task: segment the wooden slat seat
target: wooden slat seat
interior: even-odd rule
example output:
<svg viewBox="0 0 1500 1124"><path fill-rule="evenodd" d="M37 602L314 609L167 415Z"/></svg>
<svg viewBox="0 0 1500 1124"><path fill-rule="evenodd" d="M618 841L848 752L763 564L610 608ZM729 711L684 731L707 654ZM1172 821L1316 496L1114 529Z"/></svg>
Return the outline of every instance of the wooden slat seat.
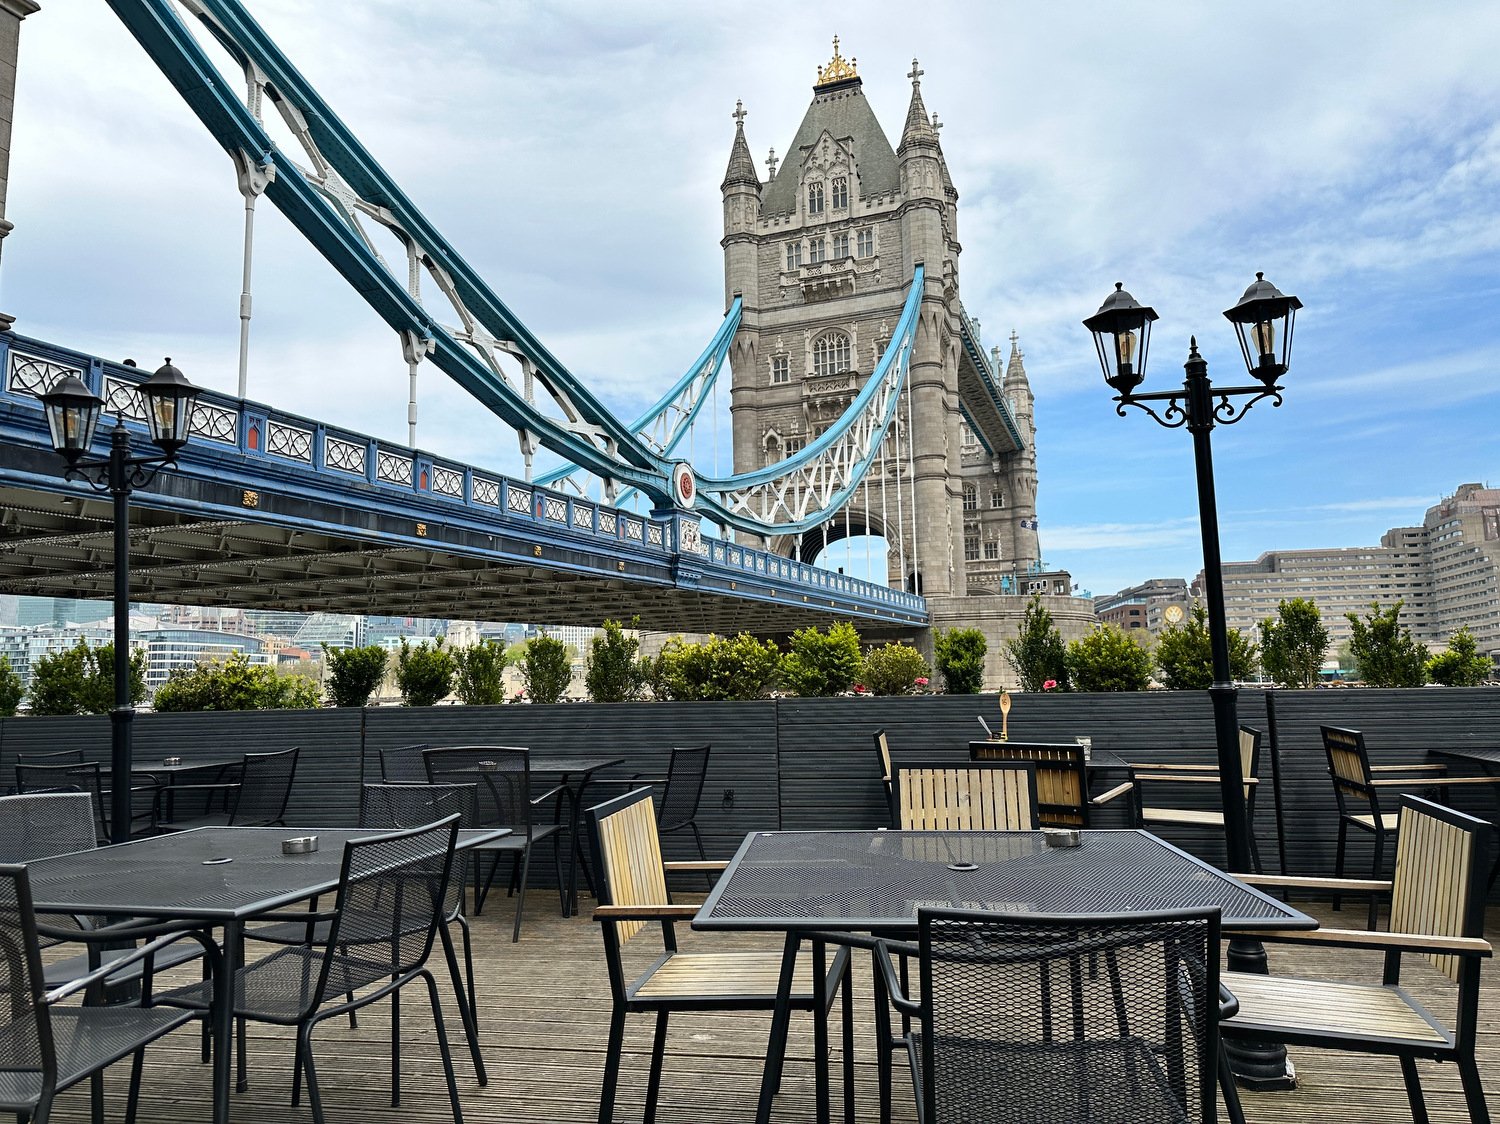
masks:
<svg viewBox="0 0 1500 1124"><path fill-rule="evenodd" d="M1340 982L1226 973L1223 982L1241 1003L1238 1014L1220 1024L1224 1037L1398 1056L1414 1120L1427 1120L1417 1059L1452 1061L1458 1068L1471 1121L1484 1124L1490 1119L1475 1053L1481 961L1493 953L1483 936L1484 904L1483 860L1491 828L1486 822L1407 794L1402 799L1395 870L1391 885L1391 932L1329 930L1259 932L1265 941L1301 943L1381 954L1380 983ZM1457 986L1451 1028L1436 1017L1400 985L1404 956L1421 955Z"/></svg>
<svg viewBox="0 0 1500 1124"><path fill-rule="evenodd" d="M781 964L780 953L678 953L645 974L631 987L631 996L638 1001L664 1000L675 1003L699 1001L717 1006L725 999L737 999L736 1006L772 1008L776 994ZM814 999L813 972L811 957L799 956L793 980L793 1000L810 1006Z"/></svg>
<svg viewBox="0 0 1500 1124"><path fill-rule="evenodd" d="M1224 831L1225 821L1222 809L1200 809L1154 805L1148 801L1147 791L1161 792L1159 786L1211 786L1216 790L1220 784L1220 774L1217 766L1186 766L1161 763L1131 763L1131 782L1134 797L1137 826L1177 826ZM1254 870L1262 869L1254 831L1254 816L1260 758L1261 730L1242 724L1237 730L1246 824L1250 833L1249 843Z"/></svg>
<svg viewBox="0 0 1500 1124"><path fill-rule="evenodd" d="M1325 1035L1342 1041L1356 1034L1372 1046L1384 1041L1402 1045L1415 1042L1452 1047L1453 1036L1401 989L1377 985L1277 977L1227 971L1221 978L1241 1005L1234 1022L1240 1027L1277 1028L1294 1027L1298 1033L1309 1037Z"/></svg>
<svg viewBox="0 0 1500 1124"><path fill-rule="evenodd" d="M1388 832L1395 832L1398 826L1399 818L1399 813L1382 813L1380 817L1382 829ZM1351 817L1355 821L1373 830L1375 818L1373 815L1356 815Z"/></svg>
<svg viewBox="0 0 1500 1124"><path fill-rule="evenodd" d="M1144 808L1142 812L1141 819L1145 825L1176 825L1202 827L1223 828L1224 824L1223 812L1208 810L1156 808Z"/></svg>

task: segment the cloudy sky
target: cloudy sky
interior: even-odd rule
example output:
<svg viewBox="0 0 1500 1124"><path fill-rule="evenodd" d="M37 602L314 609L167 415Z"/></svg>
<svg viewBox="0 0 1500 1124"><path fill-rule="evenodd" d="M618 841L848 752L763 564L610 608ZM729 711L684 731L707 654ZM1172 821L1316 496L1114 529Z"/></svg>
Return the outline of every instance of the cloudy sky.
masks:
<svg viewBox="0 0 1500 1124"><path fill-rule="evenodd" d="M904 118L914 54L959 192L963 299L992 343L1018 331L1037 400L1044 556L1097 594L1155 576L1192 577L1200 566L1190 440L1137 414L1116 418L1081 321L1118 281L1159 311L1146 389L1176 383L1193 332L1221 383L1245 374L1223 312L1258 271L1303 301L1286 400L1214 435L1224 558L1245 559L1271 548L1372 544L1466 480L1497 482L1500 360L1500 6L1491 1L1262 3L958 3L827 5L461 0L249 0L249 9L412 199L532 330L622 416L633 417L695 358L723 312L720 184L732 137L734 100L743 98L752 152L787 148L837 33L893 143ZM23 333L153 366L167 353L196 383L234 391L243 210L229 160L101 0L46 0L23 26L0 303ZM405 441L406 371L394 336L270 205L258 211L251 398L389 439ZM518 473L514 436L429 367L422 381L419 445L445 455Z"/></svg>

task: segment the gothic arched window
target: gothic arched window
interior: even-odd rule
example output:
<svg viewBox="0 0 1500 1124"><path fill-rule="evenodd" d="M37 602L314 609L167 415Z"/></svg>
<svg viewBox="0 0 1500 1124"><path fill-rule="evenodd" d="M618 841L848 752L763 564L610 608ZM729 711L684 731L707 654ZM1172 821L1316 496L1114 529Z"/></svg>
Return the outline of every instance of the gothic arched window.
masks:
<svg viewBox="0 0 1500 1124"><path fill-rule="evenodd" d="M996 488L991 491L991 499L990 504L991 508L998 509L1004 508L1005 504L1003 490Z"/></svg>
<svg viewBox="0 0 1500 1124"><path fill-rule="evenodd" d="M841 260L850 257L850 242L848 233L840 233L833 236L833 244L832 257L836 260Z"/></svg>
<svg viewBox="0 0 1500 1124"><path fill-rule="evenodd" d="M965 485L963 488L963 511L972 511L977 510L977 489L972 485Z"/></svg>
<svg viewBox="0 0 1500 1124"><path fill-rule="evenodd" d="M847 336L838 332L830 332L817 339L813 346L813 361L814 375L818 376L835 374L850 369L850 342Z"/></svg>
<svg viewBox="0 0 1500 1124"><path fill-rule="evenodd" d="M824 188L822 182L813 182L808 185L808 214L821 214L824 209Z"/></svg>
<svg viewBox="0 0 1500 1124"><path fill-rule="evenodd" d="M848 205L848 182L846 177L835 177L832 182L832 206L834 210L846 209Z"/></svg>

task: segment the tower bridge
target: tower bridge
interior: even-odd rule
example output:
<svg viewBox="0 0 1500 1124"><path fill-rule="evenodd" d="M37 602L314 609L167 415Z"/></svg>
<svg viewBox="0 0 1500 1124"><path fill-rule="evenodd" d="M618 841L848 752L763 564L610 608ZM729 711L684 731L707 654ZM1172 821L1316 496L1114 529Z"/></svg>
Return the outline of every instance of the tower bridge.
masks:
<svg viewBox="0 0 1500 1124"><path fill-rule="evenodd" d="M977 624L991 634L991 682L1003 678L996 641L1013 629L1029 592L1043 593L1066 632L1093 618L1091 604L1069 597L1069 575L1044 569L1038 537L1034 405L1016 335L1005 368L959 300L957 192L913 61L909 111L895 149L863 97L862 80L836 47L791 146L762 183L750 156L741 105L723 185L726 314L695 361L650 409L629 424L616 416L523 323L416 207L238 0L108 0L111 7L230 158L225 177L246 199L240 397L204 394L178 466L133 497L132 595L141 600L554 623L637 617L647 629L773 634L849 618L868 636L921 636L930 625ZM414 382L422 364L440 369L516 435L527 472L517 480L244 399L254 207L262 197L275 206L389 327ZM85 596L110 590L112 568L104 503L63 477L35 397L68 372L80 376L129 427L139 418L138 372L54 343L0 333L0 591ZM718 477L685 457L728 363L735 471ZM830 543L859 534L884 538L888 571L867 581L814 564ZM545 450L563 465L537 475L532 459ZM387 260L375 243L393 236L402 256Z"/></svg>

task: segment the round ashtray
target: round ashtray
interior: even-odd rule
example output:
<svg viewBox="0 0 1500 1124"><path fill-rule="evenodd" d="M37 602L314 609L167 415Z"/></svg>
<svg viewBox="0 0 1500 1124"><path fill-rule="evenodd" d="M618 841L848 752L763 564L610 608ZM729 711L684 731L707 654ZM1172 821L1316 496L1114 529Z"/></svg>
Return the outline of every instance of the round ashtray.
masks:
<svg viewBox="0 0 1500 1124"><path fill-rule="evenodd" d="M484 760L477 762L477 767L480 771L489 772L497 771L499 767L498 762L491 760Z"/></svg>
<svg viewBox="0 0 1500 1124"><path fill-rule="evenodd" d="M947 863L947 869L958 872L971 872L978 869L977 864L966 862Z"/></svg>
<svg viewBox="0 0 1500 1124"><path fill-rule="evenodd" d="M298 855L312 853L318 851L318 838L315 834L311 836L297 837L285 839L281 843L283 855Z"/></svg>
<svg viewBox="0 0 1500 1124"><path fill-rule="evenodd" d="M181 757L175 756L171 756L163 758L162 764L169 767L181 765L182 761Z"/></svg>
<svg viewBox="0 0 1500 1124"><path fill-rule="evenodd" d="M1079 830L1063 828L1061 829L1044 829L1043 834L1047 846L1058 848L1069 848L1081 846L1081 839Z"/></svg>

